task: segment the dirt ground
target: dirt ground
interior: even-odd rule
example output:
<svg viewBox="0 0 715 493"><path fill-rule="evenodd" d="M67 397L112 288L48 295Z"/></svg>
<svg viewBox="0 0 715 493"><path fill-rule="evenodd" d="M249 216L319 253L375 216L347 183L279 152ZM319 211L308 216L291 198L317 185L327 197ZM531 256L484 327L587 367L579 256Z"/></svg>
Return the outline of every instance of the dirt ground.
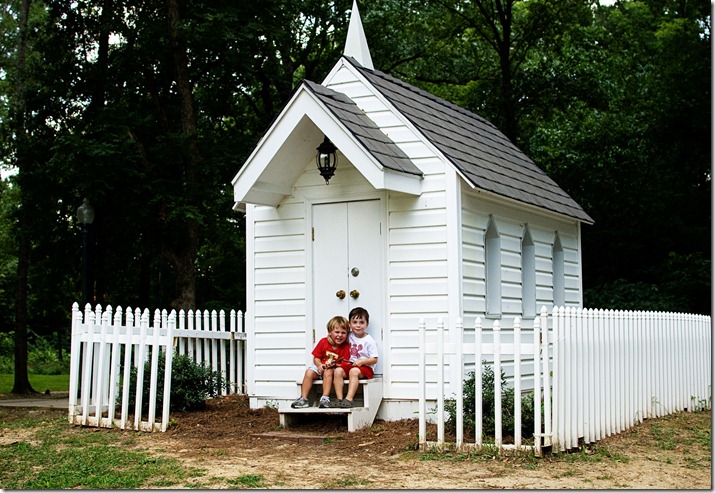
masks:
<svg viewBox="0 0 715 493"><path fill-rule="evenodd" d="M416 419L391 422L378 421L371 427L349 434L344 417L328 416L308 420L289 430L281 430L277 410L268 408L251 410L244 395L212 399L204 412L172 413L170 429L164 433L146 433L91 428L91 432L132 434L134 447L154 454L177 459L186 467L199 468L202 472L183 484L170 488L229 489L256 487L275 489L421 489L425 490L502 489L711 489L710 413L681 413L664 418L649 420L626 432L606 438L586 451L535 458L528 454L507 453L498 457L481 454L426 454L416 450L418 426ZM434 439L434 428L428 431L428 439Z"/></svg>
<svg viewBox="0 0 715 493"><path fill-rule="evenodd" d="M165 456L175 457L187 465L207 469L207 477L215 478L204 488L226 488L225 481L245 475L262 477L264 487L283 489L657 489L712 489L710 448L686 437L672 437L664 442L657 420L650 420L627 432L601 440L595 449L586 453L564 454L542 458L508 455L497 458L481 456L470 460L455 454L437 459L435 455L420 454L416 449L418 426L416 419L391 422L378 421L370 428L348 434L344 418L338 416L313 419L288 430L280 430L277 410L268 408L251 410L245 397L231 396L210 401L206 412L172 413L173 424L166 433L142 434L138 445ZM709 414L686 414L685 419L711 420ZM309 443L310 437L318 437L318 443ZM293 434L302 438L298 441L289 439ZM282 438L266 437L272 433Z"/></svg>

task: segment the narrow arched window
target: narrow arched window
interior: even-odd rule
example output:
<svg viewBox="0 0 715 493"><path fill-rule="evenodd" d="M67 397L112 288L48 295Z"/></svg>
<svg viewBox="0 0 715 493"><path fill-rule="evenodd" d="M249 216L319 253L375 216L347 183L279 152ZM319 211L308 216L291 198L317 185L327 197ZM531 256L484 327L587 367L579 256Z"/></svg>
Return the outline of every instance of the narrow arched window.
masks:
<svg viewBox="0 0 715 493"><path fill-rule="evenodd" d="M564 259L564 252L558 232L556 231L552 254L553 264L553 300L555 306L561 307L565 305L565 288Z"/></svg>
<svg viewBox="0 0 715 493"><path fill-rule="evenodd" d="M535 253L535 247L529 229L528 225L525 225L524 232L521 244L521 261L522 283L522 309L524 318L533 318L536 314L536 276Z"/></svg>
<svg viewBox="0 0 715 493"><path fill-rule="evenodd" d="M501 254L500 237L492 217L490 217L485 236L485 264L486 286L486 303L487 315L492 315L497 316L501 315Z"/></svg>

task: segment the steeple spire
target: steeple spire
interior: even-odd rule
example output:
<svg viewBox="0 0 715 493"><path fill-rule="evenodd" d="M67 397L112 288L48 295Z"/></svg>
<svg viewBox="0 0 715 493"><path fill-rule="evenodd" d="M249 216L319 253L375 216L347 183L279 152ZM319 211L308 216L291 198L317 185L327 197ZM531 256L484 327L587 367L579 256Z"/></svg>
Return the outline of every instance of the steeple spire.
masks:
<svg viewBox="0 0 715 493"><path fill-rule="evenodd" d="M352 57L364 67L370 69L374 69L365 34L358 9L356 0L353 0L352 10L349 24L347 37L344 51L344 55Z"/></svg>

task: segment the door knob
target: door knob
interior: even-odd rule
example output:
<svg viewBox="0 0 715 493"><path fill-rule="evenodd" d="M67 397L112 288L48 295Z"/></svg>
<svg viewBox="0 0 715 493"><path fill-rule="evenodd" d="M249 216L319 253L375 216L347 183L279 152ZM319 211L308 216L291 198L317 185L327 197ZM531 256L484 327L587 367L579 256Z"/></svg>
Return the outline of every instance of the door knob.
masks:
<svg viewBox="0 0 715 493"><path fill-rule="evenodd" d="M344 290L340 290L336 292L336 297L337 297L342 300L343 299L345 298L346 294Z"/></svg>
<svg viewBox="0 0 715 493"><path fill-rule="evenodd" d="M358 298L360 294L358 290L353 290L350 292L350 296L354 299L356 299Z"/></svg>

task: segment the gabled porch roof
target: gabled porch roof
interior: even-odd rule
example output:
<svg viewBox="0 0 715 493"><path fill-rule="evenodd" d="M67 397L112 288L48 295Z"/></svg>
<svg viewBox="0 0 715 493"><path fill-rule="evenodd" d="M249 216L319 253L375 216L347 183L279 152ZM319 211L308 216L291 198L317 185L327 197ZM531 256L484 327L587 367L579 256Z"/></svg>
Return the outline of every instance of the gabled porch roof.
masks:
<svg viewBox="0 0 715 493"><path fill-rule="evenodd" d="M303 171L307 163L314 159L318 146L326 135L337 147L341 159L348 159L376 189L386 189L416 195L420 193L422 173L411 161L347 96L310 81L303 81L296 89L291 98L232 181L234 188L234 209L241 209L245 203L277 206L283 198L291 195L293 185Z"/></svg>

